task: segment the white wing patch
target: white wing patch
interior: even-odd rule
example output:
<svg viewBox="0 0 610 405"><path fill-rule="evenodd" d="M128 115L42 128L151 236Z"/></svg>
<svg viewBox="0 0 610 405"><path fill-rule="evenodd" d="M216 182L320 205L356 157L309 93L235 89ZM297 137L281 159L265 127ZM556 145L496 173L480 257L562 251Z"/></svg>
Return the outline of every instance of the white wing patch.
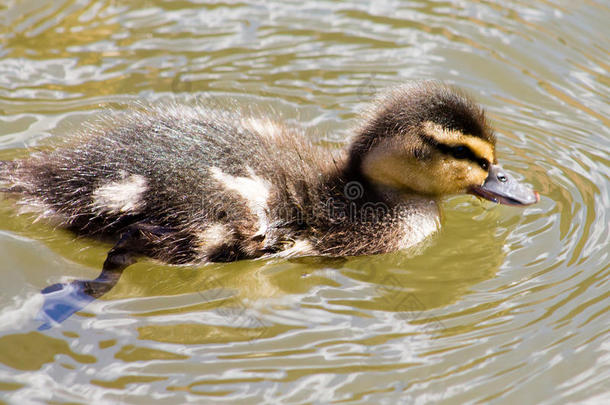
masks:
<svg viewBox="0 0 610 405"><path fill-rule="evenodd" d="M103 212L118 213L134 212L140 209L145 204L142 200L142 195L147 189L147 183L145 177L138 175L132 175L122 180L117 181L104 185L97 189L92 193L93 205L95 209Z"/></svg>
<svg viewBox="0 0 610 405"><path fill-rule="evenodd" d="M198 234L199 241L201 248L202 252L207 255L208 254L224 244L229 242L232 238L232 232L226 225L217 223L210 226Z"/></svg>
<svg viewBox="0 0 610 405"><path fill-rule="evenodd" d="M235 192L245 199L249 209L258 219L258 228L257 235L264 235L268 226L268 220L267 215L268 209L268 201L270 193L271 183L255 174L251 168L248 167L249 177L245 177L233 176L225 173L217 167L211 167L210 170L213 178L220 182L227 189Z"/></svg>

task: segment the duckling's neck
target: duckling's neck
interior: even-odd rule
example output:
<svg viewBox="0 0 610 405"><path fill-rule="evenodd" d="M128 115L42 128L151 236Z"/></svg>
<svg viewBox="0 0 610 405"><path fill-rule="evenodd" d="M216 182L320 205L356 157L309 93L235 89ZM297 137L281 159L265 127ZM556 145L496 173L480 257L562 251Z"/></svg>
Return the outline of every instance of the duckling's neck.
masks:
<svg viewBox="0 0 610 405"><path fill-rule="evenodd" d="M408 189L398 189L389 185L381 184L370 179L361 171L359 165L351 164L349 157L342 166L336 166L329 175L324 176L321 189L326 191L319 194L323 199L322 203L329 207L329 220L333 220L334 213L340 217L344 214L340 209L347 209L346 215L357 222L361 219L365 224L371 221L377 223L396 220L395 216L422 209L427 210L429 206L437 213L437 206L435 197L422 195ZM333 206L341 208L333 211Z"/></svg>
<svg viewBox="0 0 610 405"><path fill-rule="evenodd" d="M308 228L312 230L312 239L317 241L317 248L322 254L341 255L354 255L387 252L413 246L420 243L439 228L439 213L437 204L433 198L386 186L378 185L370 181L346 162L345 166L323 176L317 195L320 209L314 213Z"/></svg>

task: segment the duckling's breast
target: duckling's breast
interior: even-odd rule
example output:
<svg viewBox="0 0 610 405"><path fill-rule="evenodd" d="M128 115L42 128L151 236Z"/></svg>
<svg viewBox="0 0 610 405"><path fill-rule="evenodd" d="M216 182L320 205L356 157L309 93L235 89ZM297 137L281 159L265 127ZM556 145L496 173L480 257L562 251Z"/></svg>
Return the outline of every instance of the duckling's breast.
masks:
<svg viewBox="0 0 610 405"><path fill-rule="evenodd" d="M440 211L438 205L435 200L422 199L415 201L407 201L402 209L404 213L401 227L402 237L397 239L397 249L409 249L424 242L432 235L439 231L441 226L440 218Z"/></svg>

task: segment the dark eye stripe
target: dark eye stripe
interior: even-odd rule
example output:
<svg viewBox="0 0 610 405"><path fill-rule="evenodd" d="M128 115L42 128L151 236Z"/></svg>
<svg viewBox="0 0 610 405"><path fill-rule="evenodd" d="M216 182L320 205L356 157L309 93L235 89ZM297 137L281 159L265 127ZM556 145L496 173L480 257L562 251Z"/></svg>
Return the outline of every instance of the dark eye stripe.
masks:
<svg viewBox="0 0 610 405"><path fill-rule="evenodd" d="M434 147L441 152L452 156L457 159L464 159L469 160L477 164L484 170L489 170L489 161L476 155L467 145L453 145L455 146L440 143L431 137L424 135L420 137L428 144Z"/></svg>

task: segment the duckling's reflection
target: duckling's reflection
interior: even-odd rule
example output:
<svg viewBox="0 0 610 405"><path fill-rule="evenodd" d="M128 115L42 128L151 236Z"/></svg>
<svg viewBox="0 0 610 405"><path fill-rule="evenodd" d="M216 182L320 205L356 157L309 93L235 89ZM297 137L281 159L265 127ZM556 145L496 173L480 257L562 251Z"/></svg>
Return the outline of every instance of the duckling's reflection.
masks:
<svg viewBox="0 0 610 405"><path fill-rule="evenodd" d="M374 296L348 301L334 300L333 304L347 304L361 309L399 312L416 310L421 311L444 307L460 300L474 285L494 277L507 255L504 248L510 229L497 224L499 212L493 208L485 212L479 207L462 207L458 209L450 209L443 224L443 231L425 243L411 250L372 257L361 257L353 258L346 262L341 270L342 274L356 280L371 283L374 287ZM482 215L476 221L472 218L478 213Z"/></svg>

